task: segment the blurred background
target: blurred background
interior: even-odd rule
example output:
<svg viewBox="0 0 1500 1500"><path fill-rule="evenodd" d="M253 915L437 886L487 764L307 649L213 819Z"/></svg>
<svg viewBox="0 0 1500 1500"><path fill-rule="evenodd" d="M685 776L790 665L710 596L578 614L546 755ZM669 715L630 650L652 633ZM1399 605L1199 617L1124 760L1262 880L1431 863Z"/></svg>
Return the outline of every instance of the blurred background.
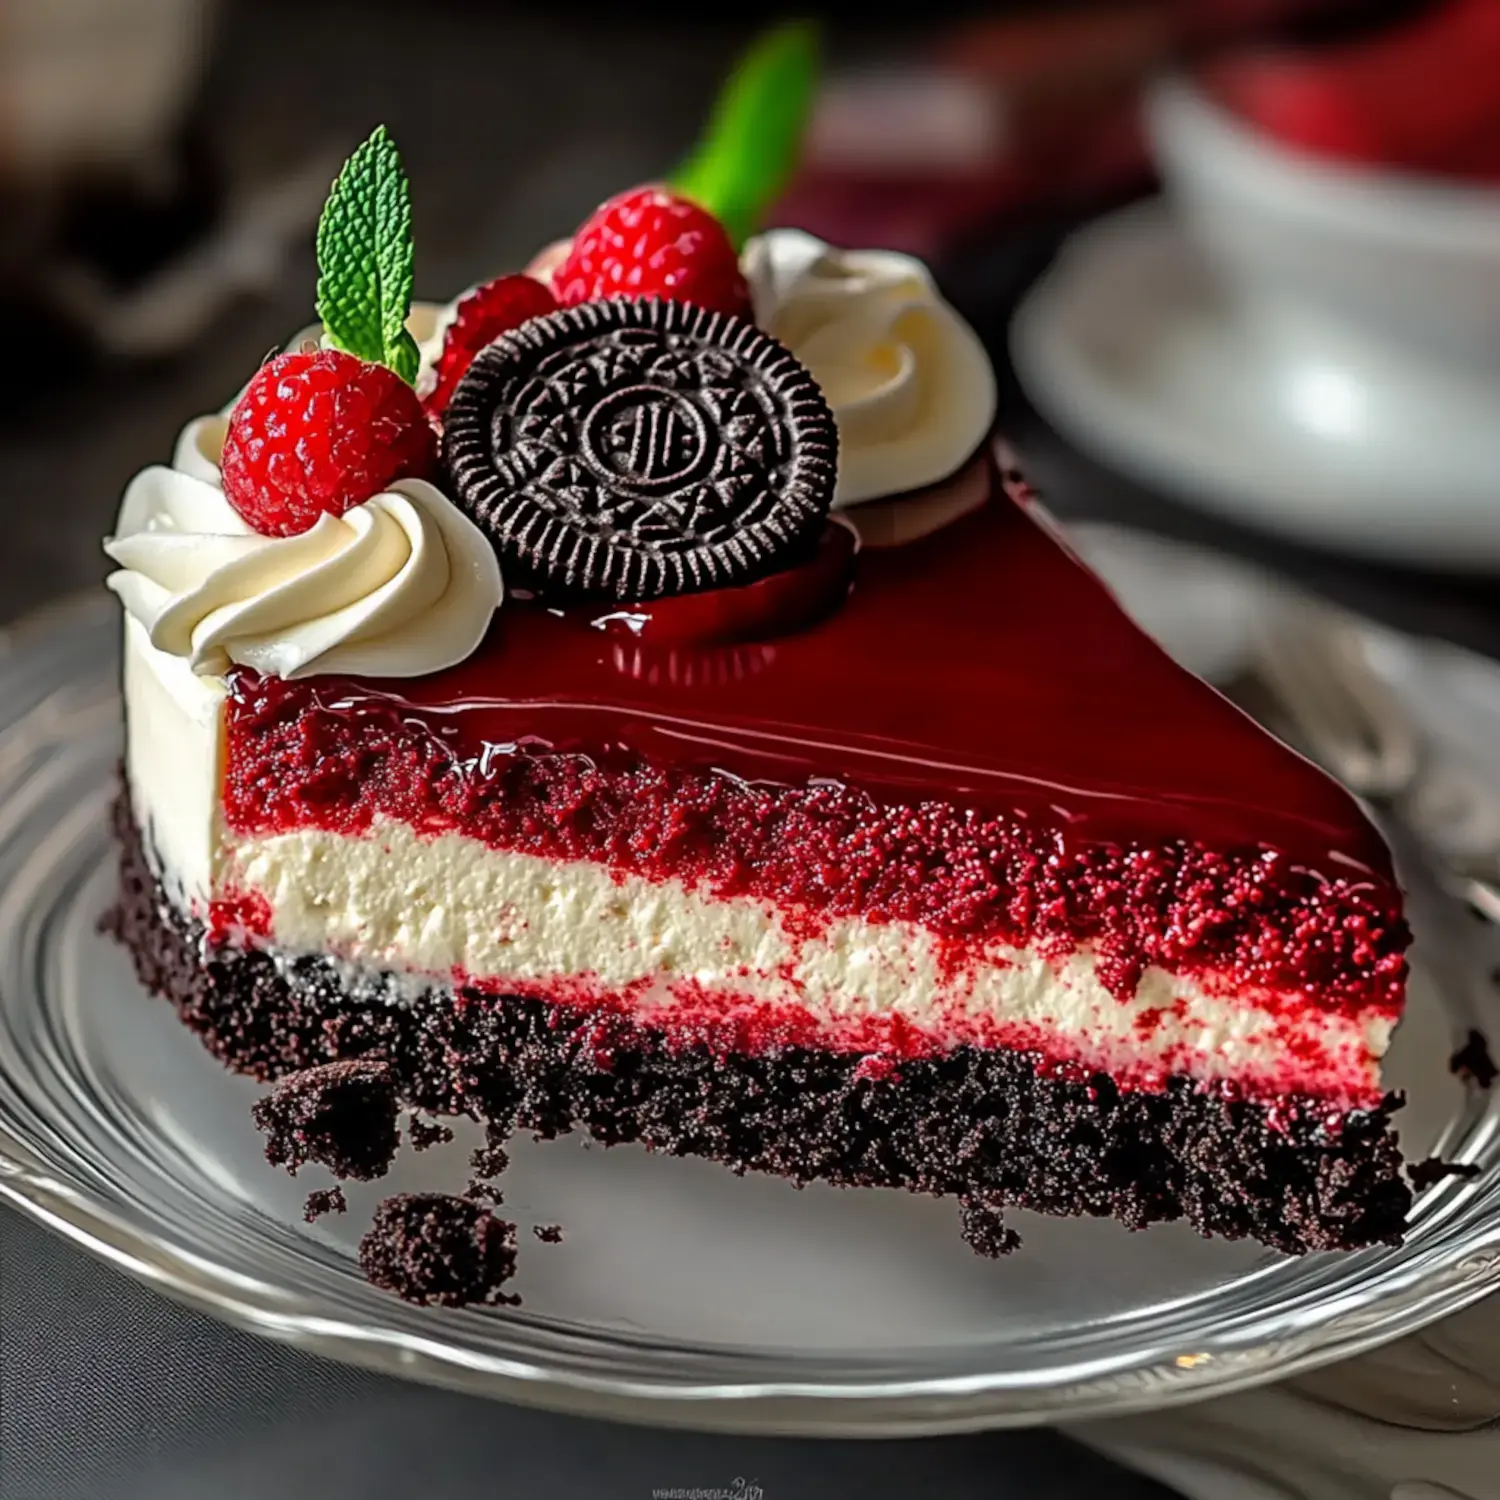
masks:
<svg viewBox="0 0 1500 1500"><path fill-rule="evenodd" d="M1488 585L1449 574L1500 571L1492 402L1500 347L1500 5L1493 0L1035 0L1031 3L926 4L891 22L861 6L826 7L828 71L801 174L776 216L842 244L902 247L924 256L988 343L1002 372L1004 421L1054 506L1186 533L1267 556L1349 600L1472 640L1488 640ZM0 346L8 350L0 415L0 509L8 522L2 612L8 618L101 575L97 544L128 474L163 455L184 418L225 400L256 361L310 316L314 219L336 164L376 120L387 121L404 151L415 191L418 296L438 299L526 258L611 192L670 168L692 140L721 76L768 13L755 8L535 7L452 0L6 0L0 3Z"/></svg>

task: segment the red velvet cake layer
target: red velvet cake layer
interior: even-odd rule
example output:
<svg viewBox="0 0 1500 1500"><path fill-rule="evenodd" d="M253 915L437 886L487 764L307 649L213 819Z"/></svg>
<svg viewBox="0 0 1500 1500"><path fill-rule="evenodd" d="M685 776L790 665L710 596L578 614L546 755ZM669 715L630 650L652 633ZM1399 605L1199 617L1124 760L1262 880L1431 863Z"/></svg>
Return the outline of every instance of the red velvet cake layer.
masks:
<svg viewBox="0 0 1500 1500"><path fill-rule="evenodd" d="M432 834L457 830L490 846L559 860L590 859L648 879L684 878L721 897L754 896L804 918L855 916L914 922L964 945L991 939L1065 954L1086 941L1097 946L1101 975L1110 988L1128 995L1148 964L1176 973L1211 975L1237 989L1292 990L1328 1007L1400 1006L1404 936L1394 891L1357 877L1325 878L1268 849L1222 853L1187 844L1126 847L1094 843L1017 818L982 817L945 803L887 807L850 788L752 788L728 775L652 765L600 746L590 754L456 753L438 728L412 721L392 705L328 706L315 686L269 682L242 686L231 721L228 810L236 832L260 834L310 826L357 834L385 815Z"/></svg>

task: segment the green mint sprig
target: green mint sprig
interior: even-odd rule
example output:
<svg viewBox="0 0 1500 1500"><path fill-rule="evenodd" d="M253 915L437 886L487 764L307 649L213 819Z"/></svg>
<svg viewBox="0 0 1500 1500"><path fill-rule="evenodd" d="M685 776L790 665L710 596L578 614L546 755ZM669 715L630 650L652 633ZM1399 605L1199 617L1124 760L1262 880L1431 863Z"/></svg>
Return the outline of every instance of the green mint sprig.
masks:
<svg viewBox="0 0 1500 1500"><path fill-rule="evenodd" d="M744 55L720 93L703 138L668 185L712 213L724 225L737 249L758 229L765 215L786 187L797 165L806 126L816 95L819 71L820 35L815 22L788 22L766 31Z"/></svg>
<svg viewBox="0 0 1500 1500"><path fill-rule="evenodd" d="M404 325L412 303L413 245L409 186L399 152L382 124L356 149L343 166L321 213L316 242L318 268L317 311L332 345L365 360L386 365L410 383L417 379L419 349Z"/></svg>

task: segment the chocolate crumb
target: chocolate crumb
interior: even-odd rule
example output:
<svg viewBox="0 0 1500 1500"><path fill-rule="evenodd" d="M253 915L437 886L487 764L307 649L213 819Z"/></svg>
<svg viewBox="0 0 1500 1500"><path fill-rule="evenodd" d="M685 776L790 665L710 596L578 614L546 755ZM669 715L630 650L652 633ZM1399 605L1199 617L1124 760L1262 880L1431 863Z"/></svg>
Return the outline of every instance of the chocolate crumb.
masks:
<svg viewBox="0 0 1500 1500"><path fill-rule="evenodd" d="M290 1074L275 1085L270 1093L254 1105L252 1113L257 1127L267 1136L265 1155L273 1165L285 1165L292 1174L309 1160L325 1165L338 1177L369 1181L387 1172L398 1146L398 1104L394 1074L388 1062L368 1059L350 1059L323 1064Z"/></svg>
<svg viewBox="0 0 1500 1500"><path fill-rule="evenodd" d="M476 1178L468 1183L464 1196L474 1201L497 1206L504 1204L504 1195L502 1190L491 1182Z"/></svg>
<svg viewBox="0 0 1500 1500"><path fill-rule="evenodd" d="M460 1306L517 1302L499 1290L516 1270L515 1227L470 1200L445 1194L397 1194L382 1201L359 1248L360 1265L371 1284L418 1305Z"/></svg>
<svg viewBox="0 0 1500 1500"><path fill-rule="evenodd" d="M312 1191L307 1195L304 1211L304 1220L310 1224L330 1213L346 1213L348 1206L342 1188L336 1185L329 1189Z"/></svg>
<svg viewBox="0 0 1500 1500"><path fill-rule="evenodd" d="M563 1227L557 1223L548 1225L535 1225L532 1230L536 1238L543 1243L552 1244L560 1244L563 1239Z"/></svg>
<svg viewBox="0 0 1500 1500"><path fill-rule="evenodd" d="M1016 1231L1004 1225L1002 1213L1002 1205L982 1195L960 1197L960 1229L963 1240L978 1254L994 1258L1009 1255L1021 1246L1021 1237Z"/></svg>
<svg viewBox="0 0 1500 1500"><path fill-rule="evenodd" d="M470 1165L477 1179L493 1179L502 1175L509 1165L509 1156L506 1147L507 1137L491 1128L487 1133L487 1145L474 1149L470 1159Z"/></svg>
<svg viewBox="0 0 1500 1500"><path fill-rule="evenodd" d="M1481 1169L1477 1164L1450 1162L1434 1157L1407 1166L1407 1176L1413 1188L1419 1192L1448 1177L1457 1177L1471 1180L1480 1174Z"/></svg>
<svg viewBox="0 0 1500 1500"><path fill-rule="evenodd" d="M1476 1029L1470 1029L1464 1043L1450 1058L1450 1071L1463 1080L1477 1088L1487 1091L1500 1075L1500 1071L1491 1057L1485 1036Z"/></svg>
<svg viewBox="0 0 1500 1500"><path fill-rule="evenodd" d="M434 1146L446 1144L454 1140L454 1131L449 1127L437 1121L425 1121L414 1114L410 1120L408 1128L408 1138L416 1151L424 1151Z"/></svg>

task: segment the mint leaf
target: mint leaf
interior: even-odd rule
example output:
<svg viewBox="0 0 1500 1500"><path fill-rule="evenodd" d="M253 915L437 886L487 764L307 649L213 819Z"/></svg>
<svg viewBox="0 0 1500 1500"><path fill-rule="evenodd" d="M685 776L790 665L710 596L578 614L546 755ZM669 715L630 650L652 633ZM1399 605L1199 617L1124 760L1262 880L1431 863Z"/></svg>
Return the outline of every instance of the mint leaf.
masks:
<svg viewBox="0 0 1500 1500"><path fill-rule="evenodd" d="M819 30L814 22L791 22L770 29L758 39L740 61L721 92L702 140L668 185L717 216L738 248L759 226L763 218L786 187L797 164L806 125L815 98L819 69Z"/></svg>
<svg viewBox="0 0 1500 1500"><path fill-rule="evenodd" d="M411 304L413 265L410 192L399 153L382 124L346 161L324 206L317 232L318 287L317 310L331 344L361 358L388 366L408 381L415 381L418 362L416 346L404 326Z"/></svg>

